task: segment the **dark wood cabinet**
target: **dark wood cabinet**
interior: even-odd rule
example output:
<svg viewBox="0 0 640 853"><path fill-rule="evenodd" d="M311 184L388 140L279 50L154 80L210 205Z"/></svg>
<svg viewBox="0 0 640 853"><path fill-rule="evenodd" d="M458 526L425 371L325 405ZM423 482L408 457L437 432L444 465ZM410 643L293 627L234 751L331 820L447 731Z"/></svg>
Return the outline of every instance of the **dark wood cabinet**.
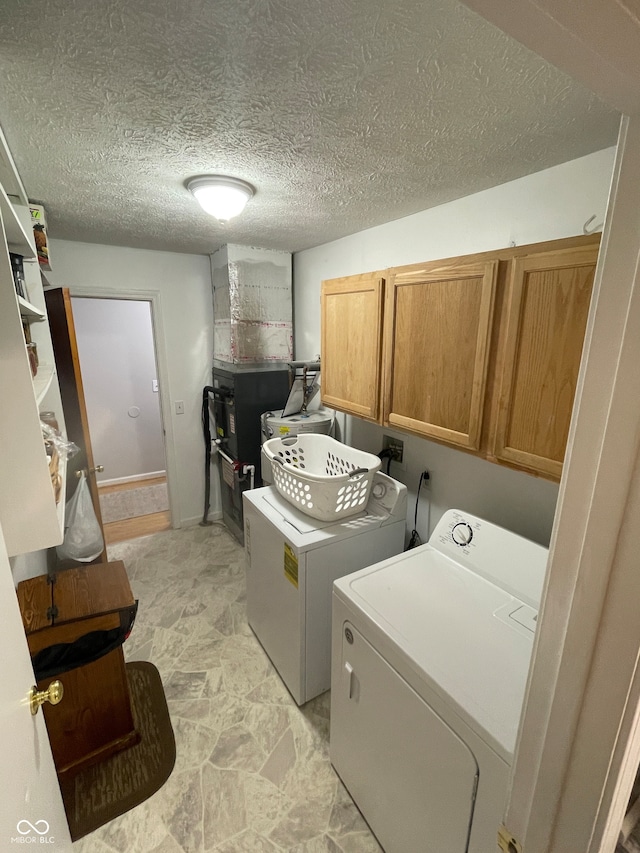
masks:
<svg viewBox="0 0 640 853"><path fill-rule="evenodd" d="M59 705L44 704L43 708L55 764L60 779L70 778L80 770L138 742L132 715L122 645L96 659L38 681L38 690L45 690L56 677L63 683L64 697ZM123 614L130 614L135 605L123 562L119 561L65 570L52 576L42 575L18 584L17 593L29 649L33 660L47 648L69 646L88 637L99 638L118 631L122 624Z"/></svg>

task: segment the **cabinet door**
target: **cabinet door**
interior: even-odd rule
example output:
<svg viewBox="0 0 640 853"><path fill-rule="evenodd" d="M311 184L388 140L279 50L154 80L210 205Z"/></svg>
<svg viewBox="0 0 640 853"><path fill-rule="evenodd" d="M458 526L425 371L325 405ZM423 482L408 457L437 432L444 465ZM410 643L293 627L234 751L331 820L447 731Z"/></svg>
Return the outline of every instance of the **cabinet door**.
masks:
<svg viewBox="0 0 640 853"><path fill-rule="evenodd" d="M494 448L495 457L555 478L561 475L593 283L598 247L589 247L513 259L508 287L507 325L502 363L498 375L500 389Z"/></svg>
<svg viewBox="0 0 640 853"><path fill-rule="evenodd" d="M87 471L87 481L95 514L104 538L104 533L97 484L95 474L95 465L91 443L75 330L70 294L68 288L54 288L45 292L45 298L54 354L57 366L58 376L68 438L78 446L79 452L69 460L67 475L67 498L71 497L77 486L76 473L83 469ZM105 550L93 562L100 563L108 559Z"/></svg>
<svg viewBox="0 0 640 853"><path fill-rule="evenodd" d="M478 449L480 439L498 261L490 260L475 263L438 267L411 268L396 274L389 282L386 309L386 387L384 422L393 426L470 449Z"/></svg>
<svg viewBox="0 0 640 853"><path fill-rule="evenodd" d="M383 299L384 279L378 274L363 274L323 282L321 297L321 317L322 337L321 352L322 374L322 402L332 408L375 421L380 421Z"/></svg>

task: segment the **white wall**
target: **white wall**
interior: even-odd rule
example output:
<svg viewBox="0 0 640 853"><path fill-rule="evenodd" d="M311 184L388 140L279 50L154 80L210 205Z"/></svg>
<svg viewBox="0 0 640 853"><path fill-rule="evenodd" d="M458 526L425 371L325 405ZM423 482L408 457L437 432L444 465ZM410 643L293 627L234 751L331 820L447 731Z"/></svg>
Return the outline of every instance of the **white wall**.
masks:
<svg viewBox="0 0 640 853"><path fill-rule="evenodd" d="M611 148L476 194L294 255L295 358L312 359L320 350L320 284L323 279L383 269L390 267L582 234L583 224L595 214L591 227L603 223L616 149ZM343 440L359 448L376 453L382 448L382 435L395 435L404 439L404 471L393 462L390 473L409 487L408 529L413 527L416 489L421 470L428 469L432 476L430 492L423 489L418 512L418 530L424 540L447 508L454 507L471 512L546 545L550 537L558 491L557 485L527 474L511 470L447 447L348 417L343 426Z"/></svg>
<svg viewBox="0 0 640 853"><path fill-rule="evenodd" d="M153 392L153 380L157 380L150 302L146 301L73 297L72 307L94 459L106 469L97 475L98 482L108 482L165 471L164 443L158 391Z"/></svg>
<svg viewBox="0 0 640 853"><path fill-rule="evenodd" d="M160 311L154 318L159 373L166 365L166 384L163 390L169 404L163 413L166 431L167 465L173 525L196 523L202 516L204 493L204 451L200 415L203 386L211 384L212 322L212 303L210 270L208 257L57 240L52 240L51 252L56 264L50 276L54 284L69 287L72 294L134 295L139 298L154 294ZM216 479L212 478L211 517L220 511ZM176 415L174 402L184 400L185 414Z"/></svg>

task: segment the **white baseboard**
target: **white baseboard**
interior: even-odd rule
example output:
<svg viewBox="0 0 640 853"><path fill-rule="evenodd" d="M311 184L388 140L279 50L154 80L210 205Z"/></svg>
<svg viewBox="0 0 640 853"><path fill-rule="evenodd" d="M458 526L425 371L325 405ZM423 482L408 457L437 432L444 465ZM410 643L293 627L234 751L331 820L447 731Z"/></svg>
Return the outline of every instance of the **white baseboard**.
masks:
<svg viewBox="0 0 640 853"><path fill-rule="evenodd" d="M107 486L123 484L135 481L139 481L161 477L165 477L167 472L163 470L161 471L152 472L141 474L133 475L125 477L98 481L98 488Z"/></svg>

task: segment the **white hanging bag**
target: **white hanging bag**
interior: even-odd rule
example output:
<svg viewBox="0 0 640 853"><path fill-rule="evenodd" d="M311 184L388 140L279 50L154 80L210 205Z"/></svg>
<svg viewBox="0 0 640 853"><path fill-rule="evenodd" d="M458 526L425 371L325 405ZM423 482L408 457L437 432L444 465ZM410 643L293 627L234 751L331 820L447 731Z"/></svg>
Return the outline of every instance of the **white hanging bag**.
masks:
<svg viewBox="0 0 640 853"><path fill-rule="evenodd" d="M77 487L73 495L67 503L65 510L65 529L63 543L56 548L59 559L70 559L81 562L90 562L100 555L104 549L104 542L100 525L96 517L85 473L81 472Z"/></svg>

